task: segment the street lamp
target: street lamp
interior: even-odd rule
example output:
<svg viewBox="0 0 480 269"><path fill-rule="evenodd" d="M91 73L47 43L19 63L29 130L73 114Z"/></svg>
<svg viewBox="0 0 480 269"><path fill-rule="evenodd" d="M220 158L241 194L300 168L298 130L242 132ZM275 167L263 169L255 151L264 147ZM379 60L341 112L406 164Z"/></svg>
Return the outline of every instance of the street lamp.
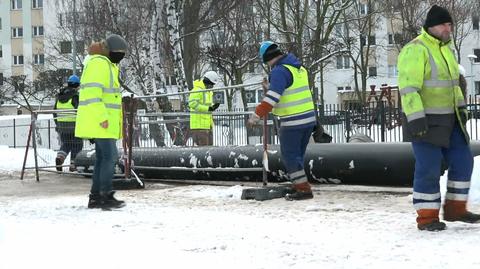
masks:
<svg viewBox="0 0 480 269"><path fill-rule="evenodd" d="M473 54L466 55L470 61L471 73L470 71L471 88L470 93L474 95L475 95L476 91L475 88L474 79L473 68L473 64L477 58L477 56Z"/></svg>

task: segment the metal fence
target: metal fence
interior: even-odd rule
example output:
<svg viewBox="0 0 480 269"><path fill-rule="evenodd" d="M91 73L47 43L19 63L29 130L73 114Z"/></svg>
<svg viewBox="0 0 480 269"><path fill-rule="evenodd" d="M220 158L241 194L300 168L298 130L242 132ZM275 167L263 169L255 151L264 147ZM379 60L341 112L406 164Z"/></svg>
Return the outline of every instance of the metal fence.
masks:
<svg viewBox="0 0 480 269"><path fill-rule="evenodd" d="M363 135L368 136L373 142L402 142L402 129L399 109L390 107L383 103L372 103L367 106L344 106L335 104L323 106L319 108L320 121L326 132L332 136L332 143L344 143L350 141L354 136ZM189 113L185 112L153 113L148 113L137 115L134 110L132 125L132 147L157 147L194 146L189 125ZM234 111L214 111L213 116L214 125L213 132L213 146L258 144L263 142L262 126L247 128L246 123L251 112L240 110ZM19 118L0 119L0 144L12 147L25 147L26 145L31 121L29 116L25 115ZM44 148L55 150L59 149L59 139L52 116L45 115L37 120L36 135L37 143ZM470 117L467 128L473 140L479 140L478 128L480 116L480 104L469 104L468 109ZM275 144L279 142L277 133L278 127L277 121L270 115L267 124L267 143ZM85 140L85 147L89 147L89 142Z"/></svg>

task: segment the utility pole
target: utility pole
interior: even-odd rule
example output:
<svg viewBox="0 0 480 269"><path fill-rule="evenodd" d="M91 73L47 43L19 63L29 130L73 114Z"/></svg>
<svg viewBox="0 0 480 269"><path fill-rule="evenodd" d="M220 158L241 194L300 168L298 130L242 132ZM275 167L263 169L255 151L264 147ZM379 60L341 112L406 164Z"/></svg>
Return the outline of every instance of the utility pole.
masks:
<svg viewBox="0 0 480 269"><path fill-rule="evenodd" d="M73 0L73 32L72 51L72 63L73 75L75 75L77 74L76 65L77 52L76 43L77 24L76 19L77 16L76 11L76 0Z"/></svg>

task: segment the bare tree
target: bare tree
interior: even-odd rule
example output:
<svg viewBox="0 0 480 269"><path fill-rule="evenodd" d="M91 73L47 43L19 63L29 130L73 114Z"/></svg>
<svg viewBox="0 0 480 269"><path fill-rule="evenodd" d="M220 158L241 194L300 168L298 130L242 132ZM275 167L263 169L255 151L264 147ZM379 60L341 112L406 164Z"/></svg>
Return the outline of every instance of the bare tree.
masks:
<svg viewBox="0 0 480 269"><path fill-rule="evenodd" d="M254 66L258 61L257 47L260 42L259 38L261 34L260 21L259 14L254 11L254 0L243 0L241 5L238 5L223 16L219 22L219 26L209 30L207 39L211 44L205 51L204 61L209 62L213 66L218 67L225 75L227 84L242 84L244 79L243 75L249 71L253 71ZM232 101L235 93L238 89L226 90L227 106L230 110L233 106ZM244 109L248 108L244 89L240 89Z"/></svg>

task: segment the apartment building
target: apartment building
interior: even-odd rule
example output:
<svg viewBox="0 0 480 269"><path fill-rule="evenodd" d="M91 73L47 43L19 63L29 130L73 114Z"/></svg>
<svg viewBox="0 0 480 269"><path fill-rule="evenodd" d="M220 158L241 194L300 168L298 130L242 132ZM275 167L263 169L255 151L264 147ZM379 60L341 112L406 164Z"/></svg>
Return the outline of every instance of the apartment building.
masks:
<svg viewBox="0 0 480 269"><path fill-rule="evenodd" d="M42 69L45 62L45 36L46 30L44 25L47 18L51 16L48 9L44 7L44 0L11 0L7 1L0 1L0 76L5 77L19 75L26 75L28 79L33 80L38 74L38 70Z"/></svg>

